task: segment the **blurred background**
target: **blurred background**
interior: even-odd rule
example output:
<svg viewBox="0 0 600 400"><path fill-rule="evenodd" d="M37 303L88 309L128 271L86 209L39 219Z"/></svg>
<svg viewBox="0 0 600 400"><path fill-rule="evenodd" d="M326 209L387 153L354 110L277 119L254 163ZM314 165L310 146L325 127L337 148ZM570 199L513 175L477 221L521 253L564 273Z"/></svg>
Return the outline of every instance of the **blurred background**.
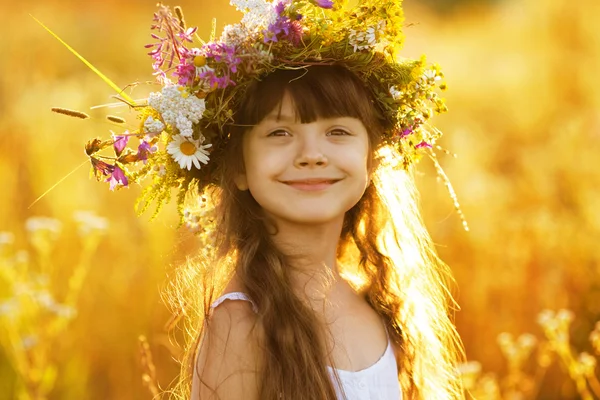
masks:
<svg viewBox="0 0 600 400"><path fill-rule="evenodd" d="M441 255L454 271L457 283L456 296L461 308L455 317L470 362L460 367L471 395L484 399L592 399L600 396L596 363L600 346L600 266L600 86L600 2L596 0L405 0L407 57L416 58L423 54L443 67L449 88L445 95L450 112L434 120L445 134L439 144L458 156L439 155L453 185L471 229L465 232L442 183L437 181L430 164L422 162L420 183L424 217ZM152 80L151 61L143 47L148 42L155 1L145 0L87 2L30 0L3 2L3 22L0 28L0 255L0 399L151 399L152 383L168 388L177 374L179 350L164 328L171 316L159 297L175 267L196 249L193 237L178 227L174 206L167 209L155 221L149 222L150 212L138 219L132 206L141 189L137 186L111 193L106 185L91 179L83 145L94 136L109 137L109 129L120 131L105 120L106 109L90 110L90 106L112 102L112 90L29 17L29 13L43 22L119 86ZM201 37L208 38L212 17L217 17L217 31L240 18L226 0L186 0L168 5L182 5L189 26L198 26ZM89 112L92 120L82 121L51 113L50 107L64 107ZM108 110L112 114L131 118L124 108ZM148 352L139 348L150 349L156 370L148 366ZM57 186L31 207L33 201L58 182ZM136 89L136 95L154 89L149 86Z"/></svg>

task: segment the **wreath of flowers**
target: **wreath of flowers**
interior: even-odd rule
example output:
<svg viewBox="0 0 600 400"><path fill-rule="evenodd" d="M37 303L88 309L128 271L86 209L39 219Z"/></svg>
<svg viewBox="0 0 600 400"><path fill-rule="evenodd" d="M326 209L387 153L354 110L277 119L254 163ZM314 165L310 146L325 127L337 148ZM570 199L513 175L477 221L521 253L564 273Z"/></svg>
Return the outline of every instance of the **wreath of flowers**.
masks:
<svg viewBox="0 0 600 400"><path fill-rule="evenodd" d="M233 122L234 111L250 82L277 69L296 69L319 65L342 65L356 74L372 91L386 117L394 127L385 133L384 141L394 147L402 157L403 168L407 168L426 155L431 156L460 213L456 197L432 150L441 133L426 122L433 114L448 110L437 90L444 90L443 75L437 65L427 65L424 57L419 60L404 59L398 56L404 40L402 29L404 18L400 0L365 0L355 7L350 7L342 0L231 0L230 4L243 13L240 23L226 26L217 40L214 22L210 41L200 40L196 28L187 27L180 7L172 9L159 3L153 19L151 36L155 42L146 45L153 62L154 75L163 88L138 105L121 91L122 99L138 111L139 125L137 130L114 134L110 140L93 139L85 146L96 177L109 183L112 191L149 178L152 182L144 189L135 206L141 215L153 203L157 203L154 217L171 198L172 189L177 189L177 201L182 223L190 224L190 213L183 208L187 194L197 194L206 186L214 183L219 162L216 149L221 149L227 144L228 124ZM100 156L100 150L113 146L115 157Z"/></svg>

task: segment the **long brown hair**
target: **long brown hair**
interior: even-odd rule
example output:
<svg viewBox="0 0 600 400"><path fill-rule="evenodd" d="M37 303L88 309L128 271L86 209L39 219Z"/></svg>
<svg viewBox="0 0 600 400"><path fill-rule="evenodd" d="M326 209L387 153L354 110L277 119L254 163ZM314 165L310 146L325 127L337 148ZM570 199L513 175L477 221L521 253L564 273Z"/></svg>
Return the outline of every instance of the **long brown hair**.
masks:
<svg viewBox="0 0 600 400"><path fill-rule="evenodd" d="M412 170L404 170L401 157L383 139L383 133L391 127L382 118L371 93L353 73L340 66L320 66L297 70L280 70L249 86L235 116L227 146L220 155L220 184L202 194L215 204L210 216L215 228L212 237L214 250L184 265L167 294L167 298L178 312L185 303L187 342L178 385L172 392L176 398L188 398L191 379L203 333L209 323L209 305L222 291L234 272L258 308L257 321L264 333L262 374L259 399L335 400L336 393L326 365L332 365L322 339L327 332L311 308L292 290L292 259L275 246L269 233L271 224L249 191L239 191L233 179L243 170L242 135L280 104L285 94L290 93L299 121L308 123L320 118L348 116L360 119L368 130L373 170L372 183L357 204L346 213L338 249L338 256L351 283L364 294L371 307L382 316L397 350L398 374L404 396L409 399L455 399L464 397L455 365L462 356L462 347L450 315L455 305L448 288L452 281L449 269L437 256L429 235L421 220Z"/></svg>

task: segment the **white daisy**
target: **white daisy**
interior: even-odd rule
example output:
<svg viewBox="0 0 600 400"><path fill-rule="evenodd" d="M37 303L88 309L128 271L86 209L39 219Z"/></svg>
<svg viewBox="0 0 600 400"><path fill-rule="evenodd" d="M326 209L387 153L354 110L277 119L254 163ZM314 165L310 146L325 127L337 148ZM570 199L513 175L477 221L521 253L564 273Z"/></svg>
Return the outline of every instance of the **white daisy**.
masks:
<svg viewBox="0 0 600 400"><path fill-rule="evenodd" d="M438 74L436 70L433 69L429 69L424 72L421 78L424 82L428 83L432 83L441 80L441 78Z"/></svg>
<svg viewBox="0 0 600 400"><path fill-rule="evenodd" d="M167 151L180 166L183 169L191 170L192 162L197 169L201 168L200 163L207 164L209 160L209 154L206 149L212 146L211 144L202 145L200 140L195 140L191 138L180 135L174 135L172 141L167 146Z"/></svg>

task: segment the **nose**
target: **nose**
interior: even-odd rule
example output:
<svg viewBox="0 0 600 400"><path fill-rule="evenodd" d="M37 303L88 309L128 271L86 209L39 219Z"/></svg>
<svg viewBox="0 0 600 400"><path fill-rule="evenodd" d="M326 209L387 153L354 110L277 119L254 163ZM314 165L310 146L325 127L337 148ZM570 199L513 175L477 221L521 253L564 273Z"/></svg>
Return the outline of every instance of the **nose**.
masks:
<svg viewBox="0 0 600 400"><path fill-rule="evenodd" d="M307 135L302 138L303 139L298 141L298 150L294 165L297 167L302 168L320 166L326 166L328 162L327 158L322 150L322 145L316 135Z"/></svg>

